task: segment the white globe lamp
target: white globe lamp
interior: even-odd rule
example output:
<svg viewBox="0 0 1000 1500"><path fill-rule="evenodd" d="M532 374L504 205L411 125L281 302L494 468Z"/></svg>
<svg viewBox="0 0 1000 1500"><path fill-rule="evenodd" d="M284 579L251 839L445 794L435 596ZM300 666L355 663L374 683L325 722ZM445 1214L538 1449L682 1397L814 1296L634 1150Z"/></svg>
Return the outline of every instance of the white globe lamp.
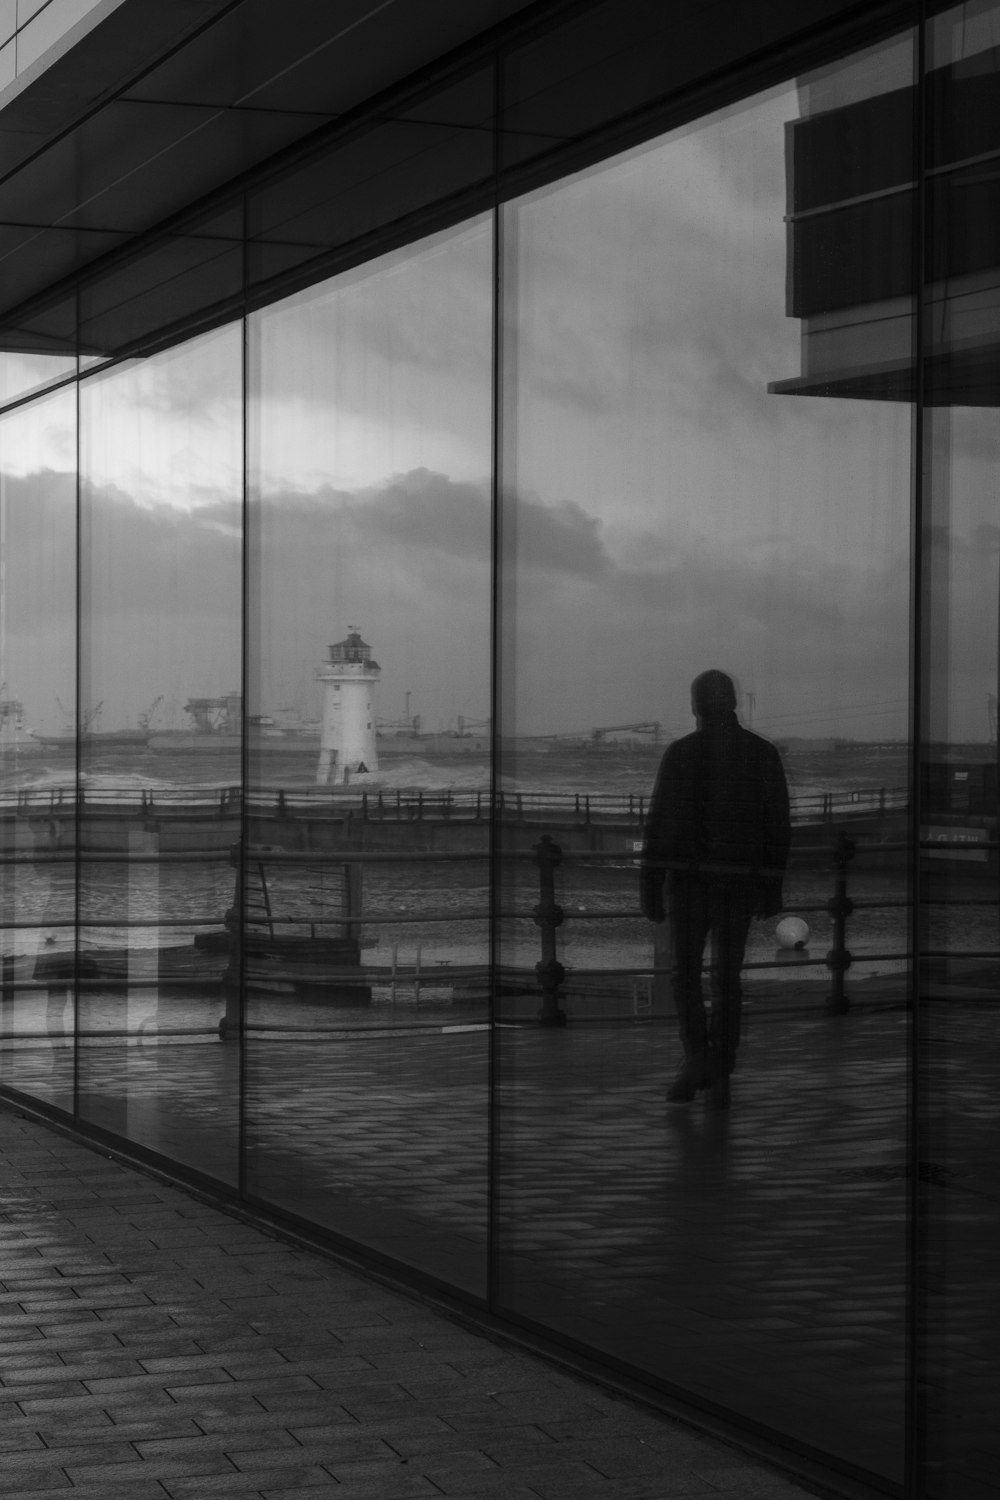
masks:
<svg viewBox="0 0 1000 1500"><path fill-rule="evenodd" d="M800 917L794 916L785 916L778 922L775 930L778 943L784 949L801 949L805 947L810 935L810 929L808 923Z"/></svg>

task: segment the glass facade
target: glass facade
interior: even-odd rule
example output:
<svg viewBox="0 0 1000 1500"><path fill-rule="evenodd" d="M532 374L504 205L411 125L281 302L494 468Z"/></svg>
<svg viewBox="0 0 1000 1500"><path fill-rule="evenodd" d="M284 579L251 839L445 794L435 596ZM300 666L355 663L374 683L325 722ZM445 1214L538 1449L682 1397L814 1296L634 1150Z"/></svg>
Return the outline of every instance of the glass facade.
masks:
<svg viewBox="0 0 1000 1500"><path fill-rule="evenodd" d="M615 7L623 46L602 57L611 10L589 5L521 49L411 94L397 113L273 173L23 320L0 364L0 1089L294 1226L883 1493L946 1500L999 1494L997 1298L998 693L997 330L1000 14L974 2L822 43L711 100L688 102L571 161L559 148L685 83L652 67L662 8ZM486 182L495 202L458 202Z"/></svg>
<svg viewBox="0 0 1000 1500"><path fill-rule="evenodd" d="M246 1191L480 1297L486 1288L489 916L492 225L485 219L277 303L252 317L248 326L247 821L243 857Z"/></svg>
<svg viewBox="0 0 1000 1500"><path fill-rule="evenodd" d="M242 632L242 339L231 326L143 361L120 364L79 384L80 588L77 838L80 1048L76 1067L79 1117L230 1184L237 1178L238 1076L230 1058L219 1077L219 991L222 969L215 933L235 891L230 851L239 838L242 722L238 707Z"/></svg>
<svg viewBox="0 0 1000 1500"><path fill-rule="evenodd" d="M539 871L522 856L545 828L558 845L562 1030L502 1024L497 1031L497 1301L502 1305L772 1426L776 1419L814 1448L830 1442L857 1466L902 1478L907 1217L908 838L910 403L775 394L773 381L799 367L802 332L785 307L785 143L848 90L867 105L912 82L912 47L904 37L848 65L765 95L504 208L503 223L505 444L503 450L501 854L504 906L529 910ZM793 834L782 908L803 923L804 941L782 951L774 919L752 921L732 1027L736 1061L729 1111L696 1106L663 1114L663 1092L683 1054L669 1011L705 1005L683 977L691 902L702 890L679 868L666 871L668 913L658 924L637 911L636 860L663 745L694 746L691 680L713 667L733 676L744 724L779 745L791 799ZM849 1020L830 1002L838 832L850 835ZM536 931L524 919L500 926L500 967L529 972ZM500 997L499 1016L524 1021L525 1001ZM712 983L713 1021L728 1001ZM848 1362L866 1376L839 1377Z"/></svg>

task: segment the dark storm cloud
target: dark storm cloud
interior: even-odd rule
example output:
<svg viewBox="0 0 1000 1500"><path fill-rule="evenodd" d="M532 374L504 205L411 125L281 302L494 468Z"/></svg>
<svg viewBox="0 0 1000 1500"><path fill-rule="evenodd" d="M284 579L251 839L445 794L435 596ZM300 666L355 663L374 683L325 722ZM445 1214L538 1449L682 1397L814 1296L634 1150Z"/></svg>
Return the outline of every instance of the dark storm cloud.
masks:
<svg viewBox="0 0 1000 1500"><path fill-rule="evenodd" d="M573 502L566 502L554 507L546 507L532 497L519 497L514 509L511 533L516 539L516 559L520 566L566 574L593 577L612 571L612 563L601 535L602 523Z"/></svg>
<svg viewBox="0 0 1000 1500"><path fill-rule="evenodd" d="M850 603L857 588L851 569L832 566L818 556L790 559L776 554L757 559L733 555L710 545L679 544L657 569L615 569L613 589L621 608L666 611L676 620L695 621L704 617L721 615L740 621L744 629L759 625L772 629L787 625L799 632L840 631L850 620Z"/></svg>
<svg viewBox="0 0 1000 1500"><path fill-rule="evenodd" d="M220 580L240 570L239 536L230 529L239 523L239 505L218 503L204 511L185 512L167 506L145 507L114 486L84 486L81 495L82 586L98 613L102 609L153 617L155 611L171 614L181 607L213 614L222 604ZM7 552L18 564L7 569L8 627L40 613L75 613L74 589L66 584L74 577L77 540L75 479L72 474L45 471L21 477L3 477ZM231 531L219 529L224 519Z"/></svg>
<svg viewBox="0 0 1000 1500"><path fill-rule="evenodd" d="M423 468L389 478L385 483L353 494L334 491L318 491L314 509L332 505L343 505L356 531L361 531L371 543L448 553L457 557L482 556L490 544L489 484L457 481Z"/></svg>
<svg viewBox="0 0 1000 1500"><path fill-rule="evenodd" d="M218 505L211 519L165 506L143 507L114 487L84 487L82 492L80 577L82 701L91 708L104 704L103 728L129 725L157 694L174 696L181 704L190 694L226 691L239 677L241 546L238 533L219 531L218 519L239 520L239 507ZM71 701L77 660L77 516L75 476L44 471L3 481L7 555L4 608L6 654L3 669L11 692L23 700L32 727L61 729L63 715L57 703Z"/></svg>
<svg viewBox="0 0 1000 1500"><path fill-rule="evenodd" d="M285 490L268 495L263 511L265 546L287 552L304 540L312 551L325 546L367 549L386 559L403 554L414 567L416 557L438 555L488 562L491 539L489 482L458 481L423 468L392 477L381 484L352 491L324 487L311 491ZM575 575L594 576L613 567L603 538L601 522L571 501L548 507L535 496L519 496L505 521L507 545L521 566Z"/></svg>

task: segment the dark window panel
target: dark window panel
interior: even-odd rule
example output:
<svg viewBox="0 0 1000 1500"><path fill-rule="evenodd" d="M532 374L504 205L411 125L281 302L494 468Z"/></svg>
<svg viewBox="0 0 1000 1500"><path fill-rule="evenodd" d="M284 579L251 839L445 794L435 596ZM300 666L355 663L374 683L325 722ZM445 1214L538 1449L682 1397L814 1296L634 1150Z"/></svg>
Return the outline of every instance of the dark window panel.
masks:
<svg viewBox="0 0 1000 1500"><path fill-rule="evenodd" d="M931 72L927 77L928 141L929 165L944 165L1000 149L1000 48L995 47L974 55L971 59Z"/></svg>
<svg viewBox="0 0 1000 1500"><path fill-rule="evenodd" d="M789 198L793 214L913 182L915 174L913 143L914 92L910 88L894 90L840 109L829 110L787 126L786 161L790 175Z"/></svg>
<svg viewBox="0 0 1000 1500"><path fill-rule="evenodd" d="M902 192L794 221L790 226L789 316L805 317L909 294L913 291L913 192ZM929 278L932 282L996 269L1000 264L1000 169L994 164L929 179Z"/></svg>
<svg viewBox="0 0 1000 1500"><path fill-rule="evenodd" d="M929 179L930 220L929 279L933 281L991 270L1000 272L1000 161Z"/></svg>
<svg viewBox="0 0 1000 1500"><path fill-rule="evenodd" d="M789 316L800 318L910 294L913 289L913 193L903 192L795 221L789 227Z"/></svg>

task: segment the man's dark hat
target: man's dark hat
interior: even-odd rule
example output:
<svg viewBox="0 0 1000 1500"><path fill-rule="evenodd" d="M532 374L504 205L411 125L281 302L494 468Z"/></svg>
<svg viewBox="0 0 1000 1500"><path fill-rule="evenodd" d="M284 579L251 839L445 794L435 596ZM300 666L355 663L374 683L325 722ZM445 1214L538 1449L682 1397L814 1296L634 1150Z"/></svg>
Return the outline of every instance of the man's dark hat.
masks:
<svg viewBox="0 0 1000 1500"><path fill-rule="evenodd" d="M711 669L694 678L691 688L692 704L695 714L700 718L717 718L736 709L737 697L733 681L727 674L719 670Z"/></svg>

